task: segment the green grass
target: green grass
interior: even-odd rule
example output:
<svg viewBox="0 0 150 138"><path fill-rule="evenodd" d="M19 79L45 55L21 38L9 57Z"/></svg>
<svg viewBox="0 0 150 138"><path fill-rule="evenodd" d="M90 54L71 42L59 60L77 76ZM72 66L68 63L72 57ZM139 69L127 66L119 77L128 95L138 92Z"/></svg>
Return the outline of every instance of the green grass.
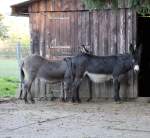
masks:
<svg viewBox="0 0 150 138"><path fill-rule="evenodd" d="M16 78L6 77L4 78L0 78L0 97L14 97L16 92L16 90L18 86L18 80Z"/></svg>
<svg viewBox="0 0 150 138"><path fill-rule="evenodd" d="M18 88L19 73L17 61L14 59L0 59L0 97L14 97L16 92L17 86Z"/></svg>

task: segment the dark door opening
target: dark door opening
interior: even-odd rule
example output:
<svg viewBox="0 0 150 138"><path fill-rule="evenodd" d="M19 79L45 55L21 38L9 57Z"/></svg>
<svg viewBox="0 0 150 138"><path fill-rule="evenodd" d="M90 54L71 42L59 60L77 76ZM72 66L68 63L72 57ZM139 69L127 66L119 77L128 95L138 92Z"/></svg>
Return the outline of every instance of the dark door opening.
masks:
<svg viewBox="0 0 150 138"><path fill-rule="evenodd" d="M138 78L138 96L141 97L150 97L150 89L149 91L150 85L150 16L142 17L139 15L137 20L138 20L137 30L138 30L137 34L138 44L142 44L141 62L140 66L140 70Z"/></svg>

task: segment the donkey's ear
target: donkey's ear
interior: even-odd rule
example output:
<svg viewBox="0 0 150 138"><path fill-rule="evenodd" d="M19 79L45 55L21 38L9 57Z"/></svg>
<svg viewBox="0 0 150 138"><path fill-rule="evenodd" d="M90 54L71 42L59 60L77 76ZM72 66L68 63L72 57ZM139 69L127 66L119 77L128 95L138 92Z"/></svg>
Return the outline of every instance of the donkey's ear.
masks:
<svg viewBox="0 0 150 138"><path fill-rule="evenodd" d="M129 48L131 54L134 54L135 53L134 46L131 42Z"/></svg>

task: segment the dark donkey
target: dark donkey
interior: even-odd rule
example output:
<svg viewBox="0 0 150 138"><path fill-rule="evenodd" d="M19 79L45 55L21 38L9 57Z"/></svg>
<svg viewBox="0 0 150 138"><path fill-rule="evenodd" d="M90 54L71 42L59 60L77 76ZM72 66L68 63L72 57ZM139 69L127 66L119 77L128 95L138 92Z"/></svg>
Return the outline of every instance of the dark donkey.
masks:
<svg viewBox="0 0 150 138"><path fill-rule="evenodd" d="M89 54L83 54L83 53L72 58L71 70L72 74L68 74L68 75L72 75L74 79L73 78L72 87L72 95L68 94L69 97L72 98L73 101L80 101L79 94L77 90L79 87L81 81L84 76L88 76L92 82L98 83L103 82L108 80L113 79L114 93L114 100L116 101L120 101L119 91L120 87L120 83L119 78L120 75L125 73L134 68L135 71L138 71L139 69L140 50L140 46L138 49L134 49L133 45L131 43L130 46L130 53L121 54L109 56L96 56ZM65 84L69 87L68 83L70 82L69 80L65 80Z"/></svg>
<svg viewBox="0 0 150 138"><path fill-rule="evenodd" d="M33 82L36 78L41 78L48 81L54 83L52 82L63 81L65 74L66 73L68 69L69 63L70 58L69 57L64 59L65 60L57 61L53 61L53 62L46 59L38 55L34 54L29 56L24 59L21 65L21 82L20 99L22 96L22 91L24 91L25 92L24 97L24 99L26 103L28 102L27 97L28 93L30 93L31 97L31 102L35 103L30 89ZM63 91L62 100L65 96Z"/></svg>

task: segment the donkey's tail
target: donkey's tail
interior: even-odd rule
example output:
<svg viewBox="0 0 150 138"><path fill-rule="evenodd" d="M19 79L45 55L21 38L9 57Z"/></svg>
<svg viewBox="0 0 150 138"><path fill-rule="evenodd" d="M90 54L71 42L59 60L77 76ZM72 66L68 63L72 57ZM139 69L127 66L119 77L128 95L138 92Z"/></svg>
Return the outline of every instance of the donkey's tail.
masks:
<svg viewBox="0 0 150 138"><path fill-rule="evenodd" d="M19 99L22 99L23 86L24 82L25 75L23 69L24 63L23 61L20 65L20 92Z"/></svg>

